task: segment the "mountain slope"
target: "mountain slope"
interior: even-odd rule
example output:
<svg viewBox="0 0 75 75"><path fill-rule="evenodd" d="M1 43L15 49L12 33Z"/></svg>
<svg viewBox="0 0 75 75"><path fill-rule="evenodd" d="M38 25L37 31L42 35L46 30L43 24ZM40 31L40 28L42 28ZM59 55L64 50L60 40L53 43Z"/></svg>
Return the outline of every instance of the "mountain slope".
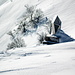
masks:
<svg viewBox="0 0 75 75"><path fill-rule="evenodd" d="M7 2L4 2L4 4L0 3L2 4L0 7L0 75L32 75L75 75L75 41L63 43L51 45L44 45L25 48L17 48L13 50L13 49L6 51L7 44L10 42L10 38L7 34L10 30L14 29L15 25L15 24L19 18L23 15L25 11L25 7L24 6L25 4L36 5L37 8L41 8L44 12L45 16L51 19L52 20L55 15L58 15L62 21L62 30L75 39L74 30L75 32L75 27L74 23L75 19L75 0L66 0L68 1L62 0L31 0L13 0L12 2L8 0ZM27 38L29 42L28 42L31 46L33 41L33 44L35 39L33 39L34 36L30 37L30 34ZM2 1L7 1L5 0L0 0ZM40 32L42 30L41 28ZM31 39L30 41L30 38L33 38Z"/></svg>
<svg viewBox="0 0 75 75"><path fill-rule="evenodd" d="M60 0L62 1L57 4L55 4L51 7L53 8L48 9L46 13L48 13L46 14L50 16L48 17L53 17L54 15L58 15L62 21L62 29L69 35L74 38L75 38L75 35L73 33L75 29L74 28L75 24L74 26L75 23L74 22L75 18L74 20L75 14L74 15L75 11L74 9L75 5L75 1L74 0L70 0L66 1L64 0ZM55 1L52 3L57 3ZM57 0L57 2L58 2L58 1Z"/></svg>
<svg viewBox="0 0 75 75"><path fill-rule="evenodd" d="M69 35L74 38L75 38L75 35L73 33L75 29L74 28L74 19L75 13L74 15L75 11L74 9L75 5L75 3L74 5L75 1L73 0L67 0L69 1L61 0L56 1L58 0L43 0L45 1L39 0L40 1L36 0L33 0L32 2L29 0L25 1L27 0L23 1L25 0L14 0L12 1L13 2L9 1L6 3L5 3L1 6L0 7L0 17L1 15L0 20L0 42L1 40L0 44L2 44L0 48L3 49L1 48L5 49L8 42L8 41L3 38L5 38L9 40L11 38L7 38L10 36L7 35L8 31L9 31L16 26L15 25L15 24L18 19L18 17L19 19L21 15L25 12L25 8L24 5L26 4L37 5L37 8L40 8L44 11L45 15L46 16L50 18L50 19L54 19L52 18L56 15L58 15L62 21L62 29ZM6 42L5 45L3 42ZM2 45L4 44L4 46Z"/></svg>

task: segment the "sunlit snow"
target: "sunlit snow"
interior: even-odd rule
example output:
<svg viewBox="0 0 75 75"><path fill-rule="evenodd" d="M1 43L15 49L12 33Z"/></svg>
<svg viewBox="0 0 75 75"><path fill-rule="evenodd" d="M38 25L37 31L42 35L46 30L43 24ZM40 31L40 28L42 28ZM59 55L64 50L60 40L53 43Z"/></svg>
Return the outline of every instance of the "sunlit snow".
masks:
<svg viewBox="0 0 75 75"><path fill-rule="evenodd" d="M37 9L38 8L39 8L44 12L45 16L52 20L53 20L54 16L57 15L59 16L62 22L62 30L67 34L73 38L75 39L75 33L74 35L75 29L75 0L31 0L33 1L29 0L1 0L0 3L0 75L75 75L75 41L68 42L62 43L51 45L40 45L38 44L38 40L35 38L38 38L36 34L29 35L24 38L27 41L25 41L28 46L26 47L13 49L6 51L7 45L10 41L10 39L9 35L6 34L11 30L15 28L15 25L17 22L21 17L25 11L25 7L23 7L27 4L31 5L35 5ZM43 27L42 26L39 30L38 32L41 33L41 28L43 29Z"/></svg>

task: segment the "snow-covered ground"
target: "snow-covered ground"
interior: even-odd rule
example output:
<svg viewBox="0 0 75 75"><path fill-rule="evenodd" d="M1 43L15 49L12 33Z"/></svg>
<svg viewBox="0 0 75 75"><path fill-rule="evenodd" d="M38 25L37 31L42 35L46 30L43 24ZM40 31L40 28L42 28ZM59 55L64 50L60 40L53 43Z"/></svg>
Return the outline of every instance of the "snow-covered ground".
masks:
<svg viewBox="0 0 75 75"><path fill-rule="evenodd" d="M44 11L45 15L51 19L56 15L58 15L62 21L62 29L69 35L75 39L75 33L74 35L75 27L74 23L75 21L75 0L66 0L68 1L62 0L31 0L12 0L12 3L11 0L4 0L4 3L3 0L0 3L0 75L32 75L64 75L75 75L75 41L63 43L52 45L44 45L32 47L24 48L18 48L14 50L10 50L6 52L5 50L7 46L8 42L10 42L10 37L7 35L8 31L12 30L15 26L16 21L18 20L25 11L25 9L24 5L27 4L33 5L37 5L37 8L40 8ZM33 42L35 40L31 38L31 42Z"/></svg>
<svg viewBox="0 0 75 75"><path fill-rule="evenodd" d="M74 46L75 42L68 42L70 43L65 43L61 44L46 46L47 45L43 46L40 46L32 48L26 48L26 49L24 48L12 50L9 50L8 53L9 56L6 55L6 57L2 57L2 59L0 61L0 74L3 75L11 75L9 74L14 75L42 75L40 74L47 75L75 75L75 44Z"/></svg>

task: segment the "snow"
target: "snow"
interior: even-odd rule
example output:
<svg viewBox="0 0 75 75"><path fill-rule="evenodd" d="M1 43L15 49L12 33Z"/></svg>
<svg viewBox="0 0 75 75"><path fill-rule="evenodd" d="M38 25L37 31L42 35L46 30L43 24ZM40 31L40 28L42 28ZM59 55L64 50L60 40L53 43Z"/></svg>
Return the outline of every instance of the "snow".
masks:
<svg viewBox="0 0 75 75"><path fill-rule="evenodd" d="M36 5L37 8L41 8L44 12L45 16L49 17L52 20L55 15L58 15L60 18L62 22L62 30L75 39L75 33L74 35L75 27L75 9L75 0L66 0L68 1L62 0L32 0L34 1L28 0L12 0L12 2L8 0L1 0L0 3L0 75L33 75L75 75L75 41L70 42L62 43L51 45L42 45L36 46L35 43L39 42L36 40L37 36L35 34L27 36L26 39L28 38L30 39L25 42L29 44L29 46L25 48L17 48L13 50L13 49L6 51L7 44L10 42L10 37L6 34L15 27L15 24L17 21L22 15L25 11L25 7L24 6L25 4ZM32 37L36 36L35 37L35 38Z"/></svg>
<svg viewBox="0 0 75 75"><path fill-rule="evenodd" d="M0 0L0 6L6 2L9 0Z"/></svg>
<svg viewBox="0 0 75 75"><path fill-rule="evenodd" d="M19 49L11 50L8 51L8 54L12 54L10 56L4 57L3 58L0 62L0 71L1 75L11 75L9 74L14 75L12 74L17 75L24 75L24 74L28 75L32 74L31 75L35 74L33 75L42 75L40 74L47 75L60 75L58 74L63 75L63 74L65 75L69 73L69 75L71 74L74 75L75 73L75 50L74 51L75 47L74 44L75 42L73 42L69 43L71 42L63 44L48 46L40 46L33 48L25 48L27 49L23 48ZM25 53L31 53L26 55L26 56L24 55ZM65 46L66 44L66 48Z"/></svg>

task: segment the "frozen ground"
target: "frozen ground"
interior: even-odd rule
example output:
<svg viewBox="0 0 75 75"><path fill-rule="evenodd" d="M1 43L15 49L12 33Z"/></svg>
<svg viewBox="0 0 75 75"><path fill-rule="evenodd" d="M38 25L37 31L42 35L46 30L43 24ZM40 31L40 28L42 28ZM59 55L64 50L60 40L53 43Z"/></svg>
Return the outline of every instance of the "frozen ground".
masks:
<svg viewBox="0 0 75 75"><path fill-rule="evenodd" d="M4 53L1 51L5 51L5 49L9 41L9 37L6 33L13 28L14 28L16 20L25 12L24 9L24 5L28 3L32 5L37 5L37 8L41 8L44 11L45 15L51 19L52 19L54 15L58 15L62 21L62 29L69 35L75 39L75 33L74 35L75 29L75 0L66 0L68 1L62 0L32 0L34 1L28 0L12 0L12 2L9 0L7 2L5 1L3 5L3 0L2 1L2 5L0 7L0 75L32 75L75 75L75 41L58 44L52 45L44 45L32 47L16 49L14 50L10 50Z"/></svg>

